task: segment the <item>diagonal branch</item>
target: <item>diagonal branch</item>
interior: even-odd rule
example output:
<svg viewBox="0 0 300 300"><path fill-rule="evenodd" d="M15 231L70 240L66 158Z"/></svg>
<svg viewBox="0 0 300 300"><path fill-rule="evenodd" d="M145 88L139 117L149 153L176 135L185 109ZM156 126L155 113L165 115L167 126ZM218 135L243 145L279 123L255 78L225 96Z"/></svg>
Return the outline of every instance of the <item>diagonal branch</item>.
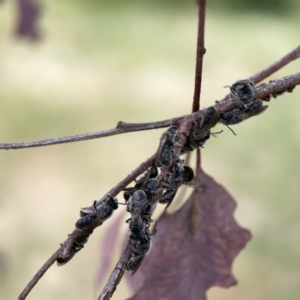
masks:
<svg viewBox="0 0 300 300"><path fill-rule="evenodd" d="M265 69L257 73L249 78L255 84L260 82L268 77L272 74L274 73L285 66L286 65L296 59L300 57L300 46L299 46L293 50L285 56L275 62Z"/></svg>
<svg viewBox="0 0 300 300"><path fill-rule="evenodd" d="M130 242L128 242L124 251L115 268L111 274L109 279L102 292L98 298L98 300L107 300L111 298L116 288L124 274L127 261L129 260L132 253Z"/></svg>
<svg viewBox="0 0 300 300"><path fill-rule="evenodd" d="M57 138L36 141L15 143L0 143L0 150L20 149L38 147L58 144L74 142L87 140L99 138L121 134L136 131L151 130L170 126L171 124L178 123L185 119L193 119L194 121L198 121L203 113L203 109L202 111L198 111L191 114L181 116L170 119L155 122L143 123L131 123L119 122L116 128L112 129L89 133ZM295 74L281 78L282 79L275 80L271 83L265 85L264 88L257 88L257 93L255 99L263 98L271 94L290 87L300 84L300 73L295 73ZM217 103L216 107L222 111L227 111L235 107L235 102L230 96Z"/></svg>
<svg viewBox="0 0 300 300"><path fill-rule="evenodd" d="M122 255L111 274L109 279L103 290L97 300L107 300L111 298L125 271L126 265L132 253L130 240L128 240L126 247ZM178 139L175 144L173 149L176 154L180 155L182 149L185 143L187 137L193 125L192 121L185 120L179 124ZM147 211L150 215L150 219L153 212L151 208L156 205L159 200L161 193L157 193L148 201L150 206ZM163 168L158 178L161 186L161 182L166 182L166 179L169 175L169 168Z"/></svg>
<svg viewBox="0 0 300 300"><path fill-rule="evenodd" d="M248 78L255 84L257 84L288 64L293 61L300 57L300 45L283 57L266 68ZM225 100L230 98L230 95L228 94L221 100Z"/></svg>
<svg viewBox="0 0 300 300"><path fill-rule="evenodd" d="M88 230L88 232L84 231L81 232L75 229L68 237L67 239L61 246L44 264L38 271L26 286L18 298L18 300L24 300L33 288L44 274L51 266L55 262L57 258L67 256L70 252L72 246L77 238L84 235L89 234L93 231L95 227L91 226ZM107 195L115 196L125 187L137 177L150 167L152 164L155 156L153 155L141 164L124 179L120 182L114 187L98 201L98 204L106 199Z"/></svg>
<svg viewBox="0 0 300 300"><path fill-rule="evenodd" d="M74 242L77 238L91 233L94 229L93 224L87 229L89 230L81 231L75 230L70 234L65 242L61 246L47 261L36 274L21 293L18 299L21 300L25 299L31 290L39 280L55 261L59 257L63 258L68 255ZM284 90L295 85L300 84L300 72L272 82L258 89L254 99L263 98L278 91ZM118 193L138 176L148 169L152 164L155 157L155 153L139 166L101 198L97 203L98 205L106 199L107 195L116 196ZM202 111L200 111L186 116L185 118L181 117L177 118L177 122L179 127L179 138L176 143L173 151L179 155L182 148L196 118L201 116ZM123 268L125 268L124 264L130 256L130 252L126 252L121 258L111 276L111 282L105 292L107 296L98 299L108 299L113 292L111 288L117 286L124 272ZM228 100L220 102L216 105L216 108L225 111L232 109L236 106L234 99L229 98ZM166 181L168 176L168 170L165 169L160 175L160 180ZM151 200L151 205L155 205L158 202L159 192Z"/></svg>
<svg viewBox="0 0 300 300"><path fill-rule="evenodd" d="M34 276L22 292L17 299L18 300L24 300L39 280L45 273L53 264L59 256L60 249L58 249L44 264L40 269Z"/></svg>

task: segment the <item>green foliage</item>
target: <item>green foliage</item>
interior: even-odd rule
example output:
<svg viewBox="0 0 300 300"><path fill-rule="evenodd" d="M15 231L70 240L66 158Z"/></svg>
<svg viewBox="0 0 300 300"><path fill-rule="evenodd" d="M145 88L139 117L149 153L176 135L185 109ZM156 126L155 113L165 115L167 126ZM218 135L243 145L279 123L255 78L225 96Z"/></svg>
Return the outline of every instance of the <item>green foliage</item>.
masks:
<svg viewBox="0 0 300 300"><path fill-rule="evenodd" d="M225 0L227 1L219 0L208 1L208 5L215 9L229 10L235 12L250 12L267 13L271 14L286 13L290 12L297 6L297 2L293 1L277 0L241 0L243 1L237 0Z"/></svg>

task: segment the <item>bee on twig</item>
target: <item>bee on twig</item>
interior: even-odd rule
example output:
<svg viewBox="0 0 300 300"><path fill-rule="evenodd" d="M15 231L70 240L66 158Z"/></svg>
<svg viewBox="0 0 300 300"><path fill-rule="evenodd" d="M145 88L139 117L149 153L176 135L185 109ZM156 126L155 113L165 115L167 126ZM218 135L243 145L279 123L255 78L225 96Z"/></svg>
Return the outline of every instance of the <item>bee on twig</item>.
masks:
<svg viewBox="0 0 300 300"><path fill-rule="evenodd" d="M100 225L112 215L114 210L118 209L118 204L119 204L116 198L114 197L108 196L107 200L101 203L97 206L97 201L95 200L93 204L92 208L82 208L80 211L81 218L76 221L75 225L78 230L82 231L88 228L91 224L96 223Z"/></svg>
<svg viewBox="0 0 300 300"><path fill-rule="evenodd" d="M194 174L193 170L188 166L184 165L182 161L177 161L172 167L172 172L171 172L167 182L166 184L165 182L166 190L162 195L160 201L159 199L159 203L163 204L167 204L165 208L165 210L170 206L172 202L175 197L179 187L183 184L184 184L190 187L195 187Z"/></svg>
<svg viewBox="0 0 300 300"><path fill-rule="evenodd" d="M178 133L178 126L172 125L162 136L160 140L160 143L156 154L155 163L157 167L168 167L172 165L173 161L173 156L176 155L173 151L174 144Z"/></svg>
<svg viewBox="0 0 300 300"><path fill-rule="evenodd" d="M253 82L248 79L244 79L246 80L239 80L235 82L232 86L229 86L230 90L230 92L235 101L238 108L247 108L252 102L254 98L255 94L254 92L257 91L255 86Z"/></svg>
<svg viewBox="0 0 300 300"><path fill-rule="evenodd" d="M205 110L204 115L200 120L199 122L195 122L195 123L189 135L186 140L181 152L182 154L188 152L192 151L197 148L201 147L202 148L207 140L209 139L211 135L210 128L215 126L219 119L221 112L214 107L212 106L210 107L209 107Z"/></svg>
<svg viewBox="0 0 300 300"><path fill-rule="evenodd" d="M71 260L77 252L79 252L84 246L87 242L89 238L90 233L89 235L85 235L77 238L71 248L70 253L67 257L63 258L57 258L57 260L56 261L58 266L61 266L65 264Z"/></svg>
<svg viewBox="0 0 300 300"><path fill-rule="evenodd" d="M219 122L227 126L228 125L234 125L240 123L245 120L251 117L256 116L261 113L265 111L268 107L269 106L263 106L263 104L261 100L255 100L246 110L242 109L236 108L230 111L222 113L220 117Z"/></svg>

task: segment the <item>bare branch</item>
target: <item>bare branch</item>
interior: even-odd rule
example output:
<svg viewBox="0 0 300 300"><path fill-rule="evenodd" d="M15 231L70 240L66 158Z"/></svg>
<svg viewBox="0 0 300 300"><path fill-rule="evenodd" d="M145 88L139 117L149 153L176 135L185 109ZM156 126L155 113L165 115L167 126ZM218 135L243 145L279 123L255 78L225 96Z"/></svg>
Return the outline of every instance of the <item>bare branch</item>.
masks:
<svg viewBox="0 0 300 300"><path fill-rule="evenodd" d="M72 246L78 237L92 233L95 227L100 226L91 224L91 225L86 231L79 231L75 229L61 246L47 261L40 269L28 284L20 295L18 299L25 299L31 290L43 275L54 262L58 258L65 258L70 252ZM300 83L300 73L298 73L273 81L258 89L255 99L263 98L270 94L278 92L294 86ZM201 117L201 111L188 115L171 120L172 125L176 119L179 126L179 137L174 146L174 152L179 155L189 133L192 127L194 121ZM154 154L133 171L124 179L114 187L96 203L99 204L107 199L107 195L115 196L125 187L137 177L149 168L152 164L155 157L155 154ZM105 295L98 299L109 299L124 273L125 263L131 255L128 251L129 243L128 244L108 283L105 288ZM228 111L236 106L234 99L229 98L228 100L220 102L215 107L224 111ZM159 177L160 182L167 180L169 170L165 169L161 173ZM150 201L151 206L156 204L161 194L157 193ZM135 125L130 124L129 127L134 127Z"/></svg>
<svg viewBox="0 0 300 300"><path fill-rule="evenodd" d="M257 84L288 64L296 59L300 57L300 46L299 46L293 50L289 53L283 57L266 68L255 74L248 78L255 84ZM227 100L231 96L228 94L221 100Z"/></svg>
<svg viewBox="0 0 300 300"><path fill-rule="evenodd" d="M300 84L300 72L292 75L286 76L280 79L271 82L262 87L258 87L257 90L254 100L258 99L262 99L274 93L282 91ZM230 97L227 98L217 103L215 107L223 112L228 111L236 107L234 100Z"/></svg>
<svg viewBox="0 0 300 300"><path fill-rule="evenodd" d="M84 235L91 234L96 226L92 226L92 224L88 230L82 231L75 230L69 235L67 239L61 246L45 263L31 280L19 296L18 300L22 300L25 299L32 289L43 275L58 258L63 258L67 256L70 252L72 246L77 238ZM115 196L125 187L137 177L149 168L152 164L155 156L154 155L149 158L133 171L124 179L120 182L114 187L98 201L98 204L104 201L107 197L107 195Z"/></svg>
<svg viewBox="0 0 300 300"><path fill-rule="evenodd" d="M99 138L111 136L129 132L148 130L166 127L171 125L173 119L168 119L170 120L165 120L156 122L142 123L127 123L119 121L116 128L94 132L68 136L48 139L35 141L10 143L0 143L0 149L10 150L11 149L19 149L39 147L60 144L89 140Z"/></svg>
<svg viewBox="0 0 300 300"><path fill-rule="evenodd" d="M24 300L39 280L52 265L56 260L59 256L60 249L58 249L44 264L40 269L34 276L22 292L17 299L18 300Z"/></svg>
<svg viewBox="0 0 300 300"><path fill-rule="evenodd" d="M206 51L204 44L204 39L205 17L205 10L206 0L197 0L198 10L198 26L197 43L196 62L195 81L194 94L193 101L192 112L195 112L199 110L200 106L200 101L201 87L202 77L203 57Z"/></svg>
<svg viewBox="0 0 300 300"><path fill-rule="evenodd" d="M8 150L13 149L20 149L45 146L51 145L74 142L99 138L130 132L161 128L170 126L172 124L180 122L185 119L192 119L196 121L201 118L202 111L198 111L192 114L185 115L171 119L154 122L144 123L132 123L118 122L117 128L90 133L76 135L30 142L12 143L0 143L0 149ZM271 84L267 84L264 88L258 88L258 91L256 99L262 98L281 90L300 84L299 77L300 72L278 80L274 80ZM222 111L227 111L235 107L235 103L231 97L227 97L215 106Z"/></svg>
<svg viewBox="0 0 300 300"><path fill-rule="evenodd" d="M102 292L98 298L98 300L107 300L111 298L125 271L126 264L128 260L129 260L132 253L130 242L129 241L121 257L111 275L109 279Z"/></svg>
<svg viewBox="0 0 300 300"><path fill-rule="evenodd" d="M300 46L299 46L285 56L280 59L272 64L270 66L263 70L250 77L249 79L253 81L255 84L260 82L268 77L272 74L274 73L285 66L286 65L296 59L300 57Z"/></svg>
<svg viewBox="0 0 300 300"><path fill-rule="evenodd" d="M98 300L107 300L111 298L113 294L125 271L126 265L132 253L130 240L128 240L126 247L120 259L116 265L106 285L100 295ZM173 149L176 154L180 155L182 147L183 147L187 137L191 129L193 124L191 120L185 120L179 124L178 139L175 144ZM161 193L156 193L148 200L149 206L147 210L151 218L151 208L156 205L159 199L160 199ZM162 181L166 182L166 179L169 175L169 168L163 168L159 177L158 175L159 186L162 186Z"/></svg>

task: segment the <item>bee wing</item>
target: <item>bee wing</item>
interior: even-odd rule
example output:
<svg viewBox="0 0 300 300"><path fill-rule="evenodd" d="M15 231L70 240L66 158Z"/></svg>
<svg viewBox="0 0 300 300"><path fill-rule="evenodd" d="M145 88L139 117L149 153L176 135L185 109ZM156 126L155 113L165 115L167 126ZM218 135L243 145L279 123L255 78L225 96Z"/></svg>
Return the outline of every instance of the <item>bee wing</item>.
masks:
<svg viewBox="0 0 300 300"><path fill-rule="evenodd" d="M137 265L135 269L131 274L132 277L137 271L141 265L146 255L147 251L144 251L140 259L139 258L139 263Z"/></svg>
<svg viewBox="0 0 300 300"><path fill-rule="evenodd" d="M158 149L157 150L155 160L155 164L156 166L161 167L163 165L161 159L161 152L164 145L167 139L168 133L169 132L165 132L161 137Z"/></svg>
<svg viewBox="0 0 300 300"><path fill-rule="evenodd" d="M80 211L80 216L82 217L87 215L91 215L95 213L95 209L90 207L85 207L87 208L81 208Z"/></svg>
<svg viewBox="0 0 300 300"><path fill-rule="evenodd" d="M239 118L242 120L245 120L252 117L262 113L269 107L266 105L264 106L258 107L258 108L249 112L246 112L240 115L239 114Z"/></svg>
<svg viewBox="0 0 300 300"><path fill-rule="evenodd" d="M172 196L173 197L170 197L168 202L164 210L168 210L167 209L172 203L177 193L178 189L178 187L177 187L174 192Z"/></svg>
<svg viewBox="0 0 300 300"><path fill-rule="evenodd" d="M191 181L187 182L186 185L187 186L191 188L195 188L196 186L196 177L194 177Z"/></svg>

